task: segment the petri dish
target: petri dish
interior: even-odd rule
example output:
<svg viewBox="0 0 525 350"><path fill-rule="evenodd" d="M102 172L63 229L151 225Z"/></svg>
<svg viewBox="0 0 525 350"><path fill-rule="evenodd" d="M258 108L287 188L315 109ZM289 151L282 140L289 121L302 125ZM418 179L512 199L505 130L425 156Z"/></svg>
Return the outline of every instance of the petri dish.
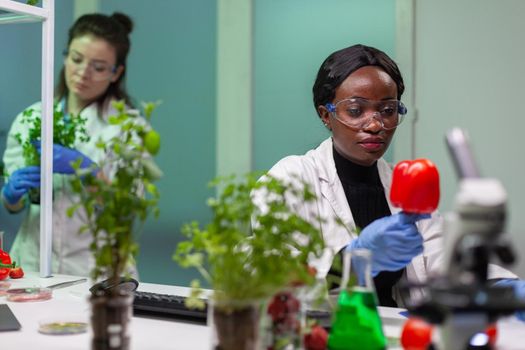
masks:
<svg viewBox="0 0 525 350"><path fill-rule="evenodd" d="M32 287L34 288L22 288L10 289L6 291L6 297L8 301L17 302L26 302L41 301L48 300L52 298L52 289L48 288Z"/></svg>
<svg viewBox="0 0 525 350"><path fill-rule="evenodd" d="M86 322L80 321L71 321L65 320L63 321L57 320L53 321L41 321L38 331L43 334L56 335L64 335L85 333L87 331L88 325Z"/></svg>
<svg viewBox="0 0 525 350"><path fill-rule="evenodd" d="M0 281L0 296L2 296L6 295L8 289L10 288L11 284L10 282Z"/></svg>
<svg viewBox="0 0 525 350"><path fill-rule="evenodd" d="M87 332L88 328L87 316L84 314L67 314L69 315L54 316L46 317L39 320L39 326L38 331L43 334L54 335L61 335L78 334Z"/></svg>

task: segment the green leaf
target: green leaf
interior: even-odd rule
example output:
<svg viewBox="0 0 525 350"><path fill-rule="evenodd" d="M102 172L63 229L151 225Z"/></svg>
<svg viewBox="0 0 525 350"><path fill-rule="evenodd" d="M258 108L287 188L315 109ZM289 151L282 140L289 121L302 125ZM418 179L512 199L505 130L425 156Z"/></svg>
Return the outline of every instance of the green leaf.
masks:
<svg viewBox="0 0 525 350"><path fill-rule="evenodd" d="M146 186L146 188L147 192L153 195L158 195L159 193L156 186L154 184L150 183L149 182Z"/></svg>
<svg viewBox="0 0 525 350"><path fill-rule="evenodd" d="M109 116L108 119L108 123L111 125L116 125L120 123L120 119L116 116Z"/></svg>
<svg viewBox="0 0 525 350"><path fill-rule="evenodd" d="M72 217L73 215L80 206L81 204L79 203L77 203L67 209L66 212L66 213L68 217Z"/></svg>
<svg viewBox="0 0 525 350"><path fill-rule="evenodd" d="M190 286L191 286L191 290L190 294L185 300L185 304L188 308L193 309L203 309L205 308L205 304L202 298L201 299L202 292L201 285L200 287L200 282L197 280L192 280Z"/></svg>
<svg viewBox="0 0 525 350"><path fill-rule="evenodd" d="M149 130L144 137L144 145L146 149L150 154L155 155L157 154L160 148L160 135L154 130Z"/></svg>
<svg viewBox="0 0 525 350"><path fill-rule="evenodd" d="M144 170L144 174L147 179L151 181L156 181L160 179L163 175L162 171L153 160L149 159L141 159L141 162L143 166Z"/></svg>
<svg viewBox="0 0 525 350"><path fill-rule="evenodd" d="M161 101L156 101L158 102L154 102L142 103L142 109L143 107L145 117L149 120L151 117L151 115L154 110L160 103L161 105Z"/></svg>
<svg viewBox="0 0 525 350"><path fill-rule="evenodd" d="M112 105L118 112L123 113L125 109L125 101L123 100L119 100L121 101L113 101Z"/></svg>
<svg viewBox="0 0 525 350"><path fill-rule="evenodd" d="M112 262L112 256L111 247L106 245L107 246L103 246L98 255L99 256L95 256L97 265L106 266L110 266Z"/></svg>

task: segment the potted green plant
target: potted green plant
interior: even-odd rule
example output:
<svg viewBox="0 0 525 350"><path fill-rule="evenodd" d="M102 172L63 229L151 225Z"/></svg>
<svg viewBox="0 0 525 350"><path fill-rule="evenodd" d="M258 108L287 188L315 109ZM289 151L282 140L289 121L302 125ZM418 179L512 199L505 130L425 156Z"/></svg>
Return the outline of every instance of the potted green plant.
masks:
<svg viewBox="0 0 525 350"><path fill-rule="evenodd" d="M82 210L85 215L85 225L81 227L80 234L92 234L93 242L90 247L95 259L95 266L91 273L94 280L107 279L110 285L116 285L126 273L129 264L138 251L137 237L142 225L150 213L158 215L158 204L159 193L154 183L162 174L153 160L160 148L160 136L149 124L155 104L151 103L145 104L143 113L146 119L139 116L137 110L128 110L123 102L118 102L113 104L119 114L109 117L109 123L120 128L120 133L107 143L98 142L97 146L110 156L93 168L80 169L80 160L73 165L76 170L76 175L71 182L73 191L78 194L78 200L68 211L68 215L72 215L76 210ZM110 340L114 344L116 338L120 346L111 348L125 349L129 348L128 324L132 313L131 309L133 294L115 288L98 290L89 298L92 306L93 349L108 349Z"/></svg>
<svg viewBox="0 0 525 350"><path fill-rule="evenodd" d="M55 104L53 110L53 143L61 145L70 148L74 147L76 143L88 142L90 138L87 134L85 129L86 119L79 115L69 115L65 116L59 104ZM27 127L27 132L17 132L14 136L22 148L22 155L26 166L40 165L40 155L35 146L35 142L41 140L41 111L31 107L23 111L21 116L20 123ZM40 193L39 189L29 191L29 197L32 203L40 204ZM8 177L11 174L3 174Z"/></svg>
<svg viewBox="0 0 525 350"><path fill-rule="evenodd" d="M308 267L309 259L321 255L323 242L319 229L320 225L306 221L290 209L287 199L294 197L304 201L315 201L315 196L305 184L298 180L296 184L286 183L267 175L260 179L253 172L240 179L234 177L220 178L212 181L211 185L220 188L218 196L207 201L213 215L210 223L202 229L196 221L183 226L183 232L187 239L178 244L174 258L182 267L195 267L213 290L209 303L208 323L212 325L215 335L215 348L224 350L255 349L260 347L258 322L264 302L283 289L289 287L292 282L313 283L315 279ZM187 299L190 306L198 306L200 282L196 280L192 282L193 289L192 296Z"/></svg>

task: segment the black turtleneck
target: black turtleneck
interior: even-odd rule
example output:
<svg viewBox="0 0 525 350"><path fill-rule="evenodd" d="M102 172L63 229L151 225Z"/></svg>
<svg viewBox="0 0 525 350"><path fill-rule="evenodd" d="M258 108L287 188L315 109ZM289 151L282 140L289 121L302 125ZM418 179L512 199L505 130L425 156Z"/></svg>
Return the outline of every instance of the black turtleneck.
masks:
<svg viewBox="0 0 525 350"><path fill-rule="evenodd" d="M376 162L371 166L361 166L345 158L337 152L334 146L333 151L335 164L338 176L344 189L346 197L352 213L353 218L357 227L362 229L375 220L392 214L391 213L385 195L384 188L381 182ZM403 273L404 269L392 272L388 271L381 271L374 279L375 286L380 305L396 307L397 305L392 296L392 287L399 280Z"/></svg>

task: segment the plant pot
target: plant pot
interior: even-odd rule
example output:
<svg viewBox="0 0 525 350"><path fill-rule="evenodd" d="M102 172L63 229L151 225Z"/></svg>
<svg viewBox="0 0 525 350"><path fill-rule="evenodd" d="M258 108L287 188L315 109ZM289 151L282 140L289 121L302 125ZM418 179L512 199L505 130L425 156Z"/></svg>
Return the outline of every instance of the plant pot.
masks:
<svg viewBox="0 0 525 350"><path fill-rule="evenodd" d="M208 311L208 323L212 329L212 344L211 349L216 350L260 350L265 349L264 344L264 323L261 319L265 314L265 302L258 301L247 303L226 302L217 303L210 299Z"/></svg>
<svg viewBox="0 0 525 350"><path fill-rule="evenodd" d="M133 294L122 292L119 294L107 294L99 292L89 298L91 306L92 350L128 350L130 347L130 324L132 316L132 312Z"/></svg>

